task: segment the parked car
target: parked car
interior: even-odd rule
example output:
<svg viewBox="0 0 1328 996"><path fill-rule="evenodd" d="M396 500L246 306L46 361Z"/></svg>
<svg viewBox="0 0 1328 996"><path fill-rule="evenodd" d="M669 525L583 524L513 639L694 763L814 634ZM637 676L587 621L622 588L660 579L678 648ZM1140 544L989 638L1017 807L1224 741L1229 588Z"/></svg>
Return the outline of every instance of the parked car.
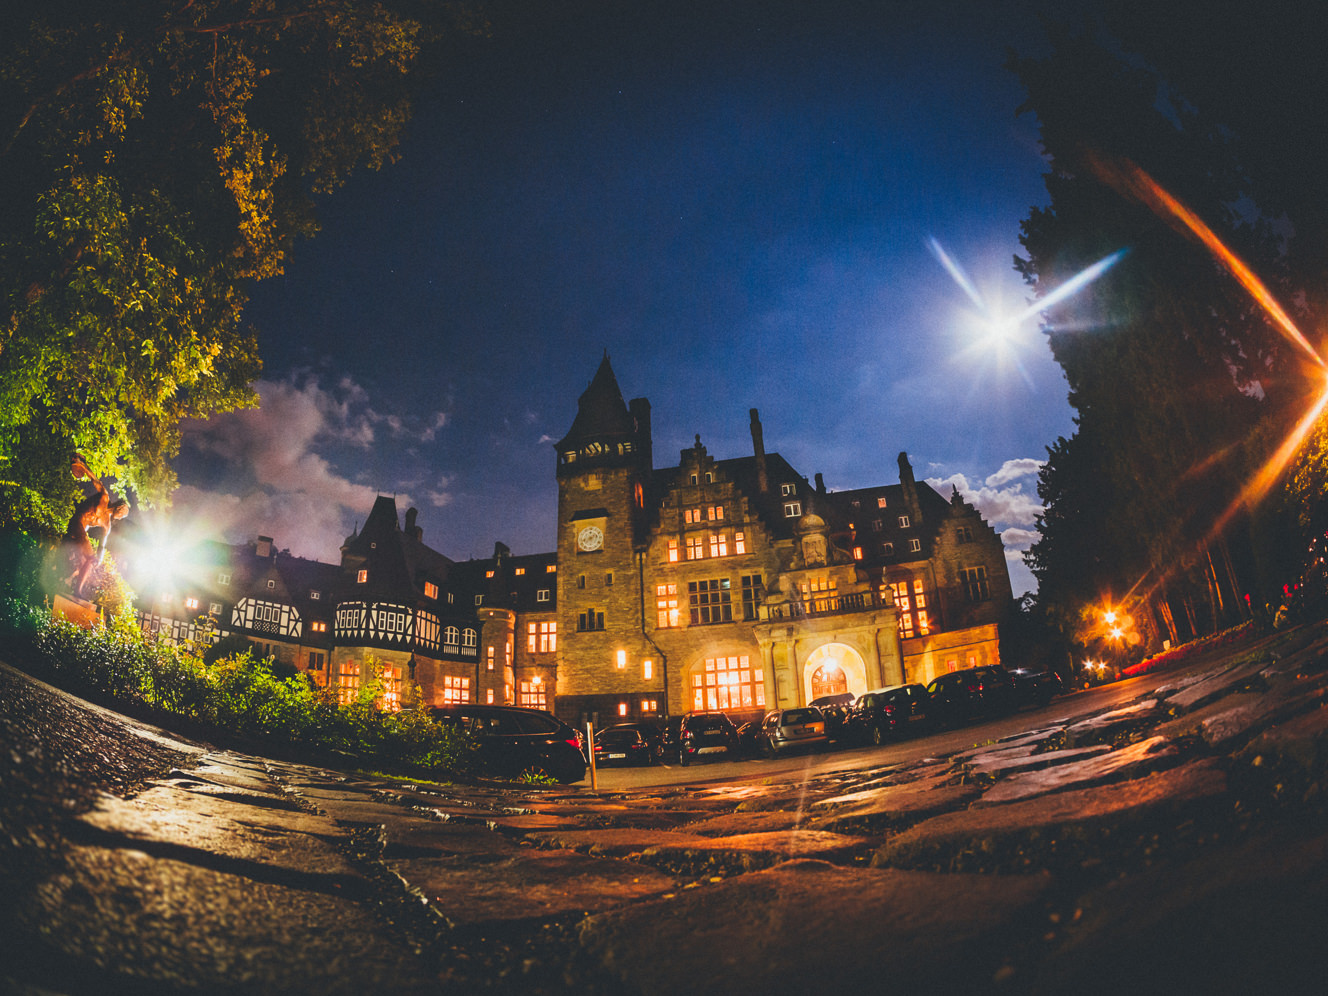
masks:
<svg viewBox="0 0 1328 996"><path fill-rule="evenodd" d="M890 740L916 735L928 729L931 724L931 701L926 688L922 684L913 683L871 690L859 697L849 715L850 738L858 743L882 744Z"/></svg>
<svg viewBox="0 0 1328 996"><path fill-rule="evenodd" d="M939 676L928 685L929 707L936 722L943 725L961 725L984 717L1004 714L1014 710L1019 704L1013 680L1003 668L992 666L984 666L951 672Z"/></svg>
<svg viewBox="0 0 1328 996"><path fill-rule="evenodd" d="M829 743L825 720L819 708L810 707L776 710L767 713L762 723L758 739L758 745L761 752L769 756L792 750L805 749L812 750L825 747Z"/></svg>
<svg viewBox="0 0 1328 996"><path fill-rule="evenodd" d="M1032 671L1022 668L1010 670L1021 705L1046 706L1057 695L1063 693L1064 686L1060 675L1054 671Z"/></svg>
<svg viewBox="0 0 1328 996"><path fill-rule="evenodd" d="M481 764L492 774L512 778L533 772L541 772L564 784L584 779L587 766L581 734L549 713L541 710L506 706L471 704L457 704L433 708L430 712L436 721L459 728L473 738Z"/></svg>
<svg viewBox="0 0 1328 996"><path fill-rule="evenodd" d="M595 735L594 750L595 764L599 766L622 764L627 765L650 765L656 763L660 756L660 740L657 731L643 724L618 724L600 731Z"/></svg>
<svg viewBox="0 0 1328 996"><path fill-rule="evenodd" d="M693 761L706 759L721 755L735 755L738 745L736 728L726 713L718 712L689 712L680 719L677 748L679 763L685 766Z"/></svg>
<svg viewBox="0 0 1328 996"><path fill-rule="evenodd" d="M808 705L820 709L826 724L827 735L831 741L841 740L847 733L847 720L856 697L851 693L846 692L814 698Z"/></svg>
<svg viewBox="0 0 1328 996"><path fill-rule="evenodd" d="M762 720L758 719L743 723L737 728L738 753L743 756L752 756L759 752L759 742L762 726Z"/></svg>

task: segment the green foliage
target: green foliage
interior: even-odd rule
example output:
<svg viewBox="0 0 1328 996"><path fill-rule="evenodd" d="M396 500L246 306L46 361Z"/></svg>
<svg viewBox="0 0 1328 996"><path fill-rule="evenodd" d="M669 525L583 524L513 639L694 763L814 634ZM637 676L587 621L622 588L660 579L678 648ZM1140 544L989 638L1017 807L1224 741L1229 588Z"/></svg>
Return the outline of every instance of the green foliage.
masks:
<svg viewBox="0 0 1328 996"><path fill-rule="evenodd" d="M435 722L426 710L384 711L377 704L382 692L381 666L370 660L364 666L367 677L354 702L340 703L333 693L314 684L306 675L277 676L267 661L253 659L247 646L239 653L205 664L195 648L173 646L161 640L144 638L131 619L123 616L106 626L85 630L13 598L0 600L0 636L15 653L15 660L46 680L122 706L139 707L159 716L183 718L204 728L319 754L332 752L390 769L435 777L468 777L476 768L473 745L464 734Z"/></svg>
<svg viewBox="0 0 1328 996"><path fill-rule="evenodd" d="M1137 198L1121 177L1136 163L1197 214L1289 301L1277 241L1268 222L1236 210L1248 180L1231 137L1114 41L1052 28L1053 49L1044 57L1010 59L1028 95L1022 110L1037 114L1049 169L1045 178L1051 206L1032 210L1021 229L1026 256L1015 264L1039 297L1045 297L1090 264L1123 249L1125 257L1089 287L1047 311L1045 318L1050 345L1067 378L1078 431L1051 448L1038 485L1046 510L1039 524L1043 536L1028 558L1045 598L1071 615L1077 606L1125 592L1157 608L1174 596L1200 632L1235 622L1256 579L1247 516L1225 517L1269 449L1270 435L1262 426L1284 400L1285 351L1269 319L1203 245Z"/></svg>
<svg viewBox="0 0 1328 996"><path fill-rule="evenodd" d="M410 77L424 45L464 22L449 5L397 0L139 0L128 4L10 0L0 12L0 174L7 180L0 204L0 515L8 522L59 530L68 514L68 455L81 451L93 473L137 490L148 503L168 497L175 481L169 463L178 450L180 422L254 404L250 384L260 370L255 334L240 323L251 282L280 274L295 241L316 231L313 195L337 189L355 168L390 163L411 107Z"/></svg>

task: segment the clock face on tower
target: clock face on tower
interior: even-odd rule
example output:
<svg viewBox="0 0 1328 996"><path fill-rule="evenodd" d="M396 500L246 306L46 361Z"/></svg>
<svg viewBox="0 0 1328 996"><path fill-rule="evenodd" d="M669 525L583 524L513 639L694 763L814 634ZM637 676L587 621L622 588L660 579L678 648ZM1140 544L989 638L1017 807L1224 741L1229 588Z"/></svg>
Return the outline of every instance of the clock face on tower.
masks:
<svg viewBox="0 0 1328 996"><path fill-rule="evenodd" d="M587 526L579 531L577 535L577 546L582 551L589 552L601 549L604 536L602 530L596 526Z"/></svg>

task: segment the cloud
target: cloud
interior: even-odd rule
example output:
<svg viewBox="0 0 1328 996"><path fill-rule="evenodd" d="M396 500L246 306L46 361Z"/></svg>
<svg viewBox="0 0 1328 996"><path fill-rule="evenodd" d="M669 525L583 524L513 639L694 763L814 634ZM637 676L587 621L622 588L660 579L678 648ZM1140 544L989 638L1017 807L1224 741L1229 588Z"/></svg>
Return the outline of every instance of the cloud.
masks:
<svg viewBox="0 0 1328 996"><path fill-rule="evenodd" d="M348 445L357 449L374 441L374 425L385 425L395 433L405 433L405 420L373 411L367 391L346 377L329 390L323 388L316 376L304 372L283 381L259 381L254 385L261 401L258 407L185 424L183 445L207 457L210 476L228 482L224 489L210 489L184 479L173 500L173 521L198 521L233 543L249 540L259 533L273 536L279 546L298 555L326 561L332 559L356 519L362 520L372 507L379 490L346 477L325 453ZM428 431L436 431L446 419L440 412L429 424ZM397 493L400 507L410 504L409 495ZM441 490L428 495L437 506Z"/></svg>
<svg viewBox="0 0 1328 996"><path fill-rule="evenodd" d="M971 486L965 475L956 473L945 479L928 478L927 482L943 496L948 497L952 487L957 487L963 498L972 504L989 522L1017 526L1032 526L1043 509L1034 495L1024 493L1022 484L1005 487L986 485L977 489ZM998 471L988 482L999 475ZM1007 466L1018 461L1008 461Z"/></svg>
<svg viewBox="0 0 1328 996"><path fill-rule="evenodd" d="M1040 534L1037 530L1014 527L1010 527L1002 530L1001 537L1007 552L1007 557L1016 554L1022 557L1022 552L1027 550L1040 539Z"/></svg>
<svg viewBox="0 0 1328 996"><path fill-rule="evenodd" d="M1036 475L1045 462L1029 458L1022 458L1006 461L996 473L988 477L984 483L989 487L998 487L1012 480L1031 475Z"/></svg>

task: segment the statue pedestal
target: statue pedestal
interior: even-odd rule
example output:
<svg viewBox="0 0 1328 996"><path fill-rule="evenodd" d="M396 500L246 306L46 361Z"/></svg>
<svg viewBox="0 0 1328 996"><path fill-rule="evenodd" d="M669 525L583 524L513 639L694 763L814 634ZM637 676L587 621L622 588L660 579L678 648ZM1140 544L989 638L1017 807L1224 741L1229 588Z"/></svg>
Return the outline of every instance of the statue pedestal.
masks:
<svg viewBox="0 0 1328 996"><path fill-rule="evenodd" d="M62 618L84 629L94 628L100 621L100 612L95 604L75 596L56 593L54 597L52 613L55 618Z"/></svg>

